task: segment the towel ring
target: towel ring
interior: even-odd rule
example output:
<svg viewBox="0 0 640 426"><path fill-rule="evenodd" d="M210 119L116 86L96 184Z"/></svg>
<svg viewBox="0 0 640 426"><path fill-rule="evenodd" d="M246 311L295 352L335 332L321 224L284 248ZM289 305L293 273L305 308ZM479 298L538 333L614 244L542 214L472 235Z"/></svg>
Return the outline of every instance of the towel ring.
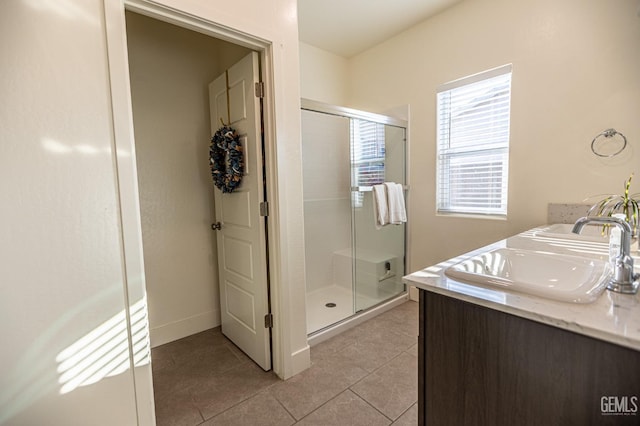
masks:
<svg viewBox="0 0 640 426"><path fill-rule="evenodd" d="M627 140L625 136L621 133L612 128L605 130L599 134L592 140L591 147L592 152L596 155L600 157L606 157L606 158L615 156L622 152L626 148ZM597 151L599 150L596 147L596 141L603 137L607 140L611 139L618 134L622 139L623 143L621 148L615 152L610 154L605 154Z"/></svg>

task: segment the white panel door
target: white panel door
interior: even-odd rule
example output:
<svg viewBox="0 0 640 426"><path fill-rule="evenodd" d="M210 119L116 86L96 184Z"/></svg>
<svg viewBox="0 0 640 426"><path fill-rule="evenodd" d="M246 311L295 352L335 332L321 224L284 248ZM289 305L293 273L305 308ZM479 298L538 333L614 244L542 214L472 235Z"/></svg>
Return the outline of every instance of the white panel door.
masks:
<svg viewBox="0 0 640 426"><path fill-rule="evenodd" d="M255 95L255 85L259 80L258 53L252 52L213 81L209 87L212 136L222 125L221 121L231 126L239 133L244 152L245 172L240 186L232 193L224 193L214 186L215 212L215 221L222 225L217 234L222 332L266 371L271 369L270 330L265 327L264 317L269 312L265 218L260 215L260 204L264 199L260 100Z"/></svg>

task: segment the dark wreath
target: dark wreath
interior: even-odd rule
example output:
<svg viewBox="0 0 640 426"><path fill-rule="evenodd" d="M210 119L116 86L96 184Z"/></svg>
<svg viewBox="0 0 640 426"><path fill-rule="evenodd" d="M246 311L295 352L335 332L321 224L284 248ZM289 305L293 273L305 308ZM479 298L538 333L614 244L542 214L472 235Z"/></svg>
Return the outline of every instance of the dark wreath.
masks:
<svg viewBox="0 0 640 426"><path fill-rule="evenodd" d="M243 152L239 136L235 130L228 126L222 126L214 135L211 140L210 149L210 165L212 177L215 185L224 193L231 193L240 185L244 171Z"/></svg>

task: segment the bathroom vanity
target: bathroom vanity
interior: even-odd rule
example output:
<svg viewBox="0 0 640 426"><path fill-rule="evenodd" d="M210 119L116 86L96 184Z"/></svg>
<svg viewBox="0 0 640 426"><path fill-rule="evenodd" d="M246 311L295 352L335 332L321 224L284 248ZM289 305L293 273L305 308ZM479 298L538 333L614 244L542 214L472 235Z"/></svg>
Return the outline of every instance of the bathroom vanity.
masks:
<svg viewBox="0 0 640 426"><path fill-rule="evenodd" d="M640 295L624 295L605 290L600 267L607 262L608 244L598 237L578 237L552 227L539 227L406 276L405 282L420 289L419 360L419 424L438 425L640 425ZM520 264L520 268L537 268L537 271L508 270L505 276L521 277L525 284L539 276L546 282L539 283L547 289L528 289L496 280L485 282L454 273L464 264L472 272L479 262L516 265L509 256L525 256L531 253L540 254L533 262ZM581 302L567 301L566 293L581 288L577 284L564 289L559 281L574 279L587 281L597 275L596 279L580 290L588 294L569 297ZM579 262L585 258L588 265L544 266L546 254L555 259ZM636 258L636 272L640 264L640 259Z"/></svg>

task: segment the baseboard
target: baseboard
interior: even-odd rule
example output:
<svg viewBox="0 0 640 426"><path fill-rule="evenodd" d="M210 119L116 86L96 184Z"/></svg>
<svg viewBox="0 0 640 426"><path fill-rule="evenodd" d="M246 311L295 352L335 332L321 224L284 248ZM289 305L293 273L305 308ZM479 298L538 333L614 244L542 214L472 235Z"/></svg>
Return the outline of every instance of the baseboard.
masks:
<svg viewBox="0 0 640 426"><path fill-rule="evenodd" d="M152 348L201 332L220 325L220 315L219 311L210 311L204 313L153 328L150 329L150 340Z"/></svg>
<svg viewBox="0 0 640 426"><path fill-rule="evenodd" d="M305 370L310 367L310 346L306 345L305 347L297 351L292 353L291 360L291 367L290 376L284 378L285 380Z"/></svg>

